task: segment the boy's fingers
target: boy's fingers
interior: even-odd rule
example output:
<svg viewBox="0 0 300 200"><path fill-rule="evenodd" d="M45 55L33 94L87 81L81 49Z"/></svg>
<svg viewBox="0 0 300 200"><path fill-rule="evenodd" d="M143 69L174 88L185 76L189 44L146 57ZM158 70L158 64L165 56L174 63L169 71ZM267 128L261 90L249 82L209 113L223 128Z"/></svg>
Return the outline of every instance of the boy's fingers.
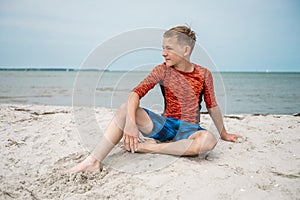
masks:
<svg viewBox="0 0 300 200"><path fill-rule="evenodd" d="M130 141L128 135L126 135L124 136L125 140L124 141L126 150L129 151L130 149Z"/></svg>
<svg viewBox="0 0 300 200"><path fill-rule="evenodd" d="M127 151L131 151L133 154L136 150L137 152L138 139L137 137L128 135L126 134L125 133L123 137L124 139L124 144L125 148Z"/></svg>
<svg viewBox="0 0 300 200"><path fill-rule="evenodd" d="M137 151L138 142L138 138L136 136L134 139L134 151Z"/></svg>
<svg viewBox="0 0 300 200"><path fill-rule="evenodd" d="M131 135L130 140L130 150L133 154L134 152L134 139Z"/></svg>

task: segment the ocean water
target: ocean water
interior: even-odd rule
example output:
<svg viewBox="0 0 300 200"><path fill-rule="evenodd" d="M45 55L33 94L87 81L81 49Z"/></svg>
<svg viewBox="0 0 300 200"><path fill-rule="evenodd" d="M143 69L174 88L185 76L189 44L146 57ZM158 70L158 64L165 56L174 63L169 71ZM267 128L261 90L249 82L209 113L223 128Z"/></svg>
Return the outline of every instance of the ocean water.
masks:
<svg viewBox="0 0 300 200"><path fill-rule="evenodd" d="M116 108L124 102L132 88L136 85L146 76L148 72L114 72L84 71L9 71L4 70L0 72L0 103L19 104L35 104L58 105L68 106L85 104L93 106ZM224 72L222 73L213 73L217 100L224 114L292 114L300 112L300 73L260 73L238 72ZM156 110L163 110L163 100L158 86L148 93L141 101L141 105ZM204 103L202 111L206 111Z"/></svg>

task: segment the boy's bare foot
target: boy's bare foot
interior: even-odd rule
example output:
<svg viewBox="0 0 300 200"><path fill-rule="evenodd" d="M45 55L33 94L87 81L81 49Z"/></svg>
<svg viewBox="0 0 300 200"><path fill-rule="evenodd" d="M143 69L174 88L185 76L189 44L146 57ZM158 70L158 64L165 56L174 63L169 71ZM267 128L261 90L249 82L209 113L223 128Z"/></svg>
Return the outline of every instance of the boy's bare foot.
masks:
<svg viewBox="0 0 300 200"><path fill-rule="evenodd" d="M88 172L98 172L102 170L100 162L96 159L90 155L87 158L81 162L73 167L67 170L61 172L64 173L71 173Z"/></svg>

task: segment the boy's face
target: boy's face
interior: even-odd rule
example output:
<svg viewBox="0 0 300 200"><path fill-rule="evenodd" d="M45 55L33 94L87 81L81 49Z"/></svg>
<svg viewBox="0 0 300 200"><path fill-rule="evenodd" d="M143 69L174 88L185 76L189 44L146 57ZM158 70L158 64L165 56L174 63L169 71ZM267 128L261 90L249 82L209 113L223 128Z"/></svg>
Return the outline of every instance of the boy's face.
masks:
<svg viewBox="0 0 300 200"><path fill-rule="evenodd" d="M165 59L166 65L168 66L172 66L176 65L184 59L184 47L180 46L177 41L177 38L175 37L170 37L168 38L163 38L163 46L162 44L163 50L162 55Z"/></svg>

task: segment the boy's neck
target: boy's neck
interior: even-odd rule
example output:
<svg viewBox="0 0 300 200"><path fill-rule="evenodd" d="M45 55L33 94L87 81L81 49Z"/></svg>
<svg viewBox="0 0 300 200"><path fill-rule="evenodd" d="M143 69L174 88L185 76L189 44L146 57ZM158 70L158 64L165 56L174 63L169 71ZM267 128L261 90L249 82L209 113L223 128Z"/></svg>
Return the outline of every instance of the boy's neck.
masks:
<svg viewBox="0 0 300 200"><path fill-rule="evenodd" d="M184 61L179 63L173 66L177 69L177 70L185 72L193 72L194 68L193 64L188 60L186 60Z"/></svg>

